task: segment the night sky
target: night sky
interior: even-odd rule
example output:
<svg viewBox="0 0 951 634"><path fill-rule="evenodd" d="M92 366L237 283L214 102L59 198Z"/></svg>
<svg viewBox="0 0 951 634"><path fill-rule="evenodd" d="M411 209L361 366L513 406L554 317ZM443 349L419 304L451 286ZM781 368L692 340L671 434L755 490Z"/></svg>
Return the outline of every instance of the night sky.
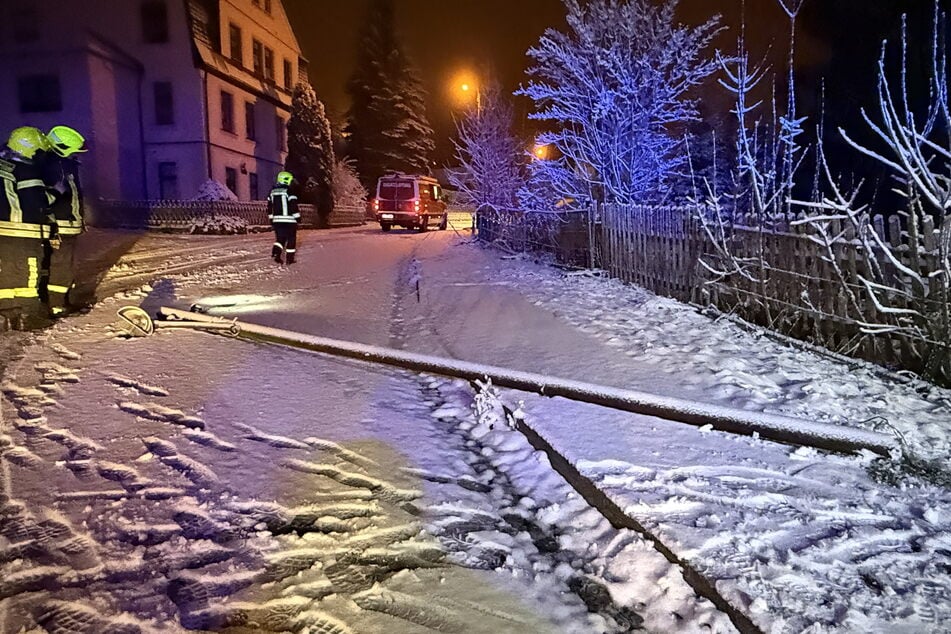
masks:
<svg viewBox="0 0 951 634"><path fill-rule="evenodd" d="M564 8L560 0L396 0L398 31L404 46L418 67L429 96L427 114L437 134L437 162L445 162L451 154L452 115L459 113L450 96L453 79L462 68L476 71L488 66L506 89L513 90L522 82L529 60L524 53L548 27L564 28ZM814 110L819 78L826 77L832 110L844 112L872 96L875 84L875 67L880 40L897 37L901 12L911 10L915 38L928 35L932 7L930 0L807 0L798 35L798 64L801 75L803 111ZM348 106L345 84L353 68L361 22L367 10L368 0L283 0L310 68L311 80L335 123L342 121ZM775 66L781 65L787 49L788 23L776 0L746 0L747 27L751 50L758 55L770 55ZM730 29L716 44L732 51L740 22L740 0L681 0L680 11L683 21L697 24L719 12ZM516 111L524 115L531 105L521 98ZM951 0L941 0L944 7L951 7Z"/></svg>

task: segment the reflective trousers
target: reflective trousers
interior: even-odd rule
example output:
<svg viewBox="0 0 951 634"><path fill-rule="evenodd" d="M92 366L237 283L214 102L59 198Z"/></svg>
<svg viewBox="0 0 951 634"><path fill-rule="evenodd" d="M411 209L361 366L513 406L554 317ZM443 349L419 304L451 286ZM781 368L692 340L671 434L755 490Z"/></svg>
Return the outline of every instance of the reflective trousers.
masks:
<svg viewBox="0 0 951 634"><path fill-rule="evenodd" d="M74 258L79 235L68 235L61 238L61 245L59 249L49 249L49 275L47 280L46 301L55 316L70 307L69 294L74 285ZM41 285L43 280L41 275ZM41 300L43 295L41 290Z"/></svg>
<svg viewBox="0 0 951 634"><path fill-rule="evenodd" d="M41 287L44 275L43 266L45 252L43 243L40 239L4 236L0 235L0 318L0 328L28 328L49 317L49 308L43 302L41 295Z"/></svg>
<svg viewBox="0 0 951 634"><path fill-rule="evenodd" d="M290 264L294 263L296 255L296 245L297 223L287 222L276 222L272 223L275 233L275 242L272 248L272 258L280 263L282 254L286 254L286 263Z"/></svg>

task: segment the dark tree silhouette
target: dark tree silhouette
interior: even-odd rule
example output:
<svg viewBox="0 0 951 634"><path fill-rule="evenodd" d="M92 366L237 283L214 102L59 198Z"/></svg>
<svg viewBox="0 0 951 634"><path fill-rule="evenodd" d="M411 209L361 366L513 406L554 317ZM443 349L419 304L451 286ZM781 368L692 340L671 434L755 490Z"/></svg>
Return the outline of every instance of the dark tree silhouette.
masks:
<svg viewBox="0 0 951 634"><path fill-rule="evenodd" d="M308 83L299 83L296 87L293 95L291 116L288 125L288 153L285 164L287 170L293 174L298 183L302 201L316 205L319 221L325 224L334 206L333 176L335 160L330 123L325 114L324 105L317 97L313 88Z"/></svg>
<svg viewBox="0 0 951 634"><path fill-rule="evenodd" d="M434 149L433 133L425 113L425 94L417 72L406 55L395 33L394 3L390 0L372 0L360 41L356 68L348 83L348 91L351 97L351 107L348 118L349 149L363 183L370 191L374 191L377 178L388 171L399 171L428 174L431 156Z"/></svg>

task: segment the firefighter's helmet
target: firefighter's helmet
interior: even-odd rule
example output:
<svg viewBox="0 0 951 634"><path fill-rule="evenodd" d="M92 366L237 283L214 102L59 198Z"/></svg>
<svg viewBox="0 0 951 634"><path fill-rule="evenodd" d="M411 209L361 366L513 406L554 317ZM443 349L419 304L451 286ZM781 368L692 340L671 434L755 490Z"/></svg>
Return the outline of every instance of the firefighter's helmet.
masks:
<svg viewBox="0 0 951 634"><path fill-rule="evenodd" d="M33 159L38 151L51 151L51 145L49 141L42 131L34 127L25 126L14 129L11 133L7 143L7 147L19 156L28 159Z"/></svg>
<svg viewBox="0 0 951 634"><path fill-rule="evenodd" d="M281 185L288 186L293 182L293 176L290 172L284 171L280 171L277 176L277 183Z"/></svg>
<svg viewBox="0 0 951 634"><path fill-rule="evenodd" d="M67 126L56 126L49 131L47 136L54 152L63 157L68 157L76 153L86 152L85 139L79 132Z"/></svg>

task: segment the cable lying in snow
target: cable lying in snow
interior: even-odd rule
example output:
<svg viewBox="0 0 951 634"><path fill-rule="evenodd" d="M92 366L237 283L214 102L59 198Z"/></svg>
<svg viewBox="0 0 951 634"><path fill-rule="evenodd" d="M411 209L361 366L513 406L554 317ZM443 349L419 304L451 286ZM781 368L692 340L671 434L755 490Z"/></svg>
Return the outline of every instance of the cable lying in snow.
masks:
<svg viewBox="0 0 951 634"><path fill-rule="evenodd" d="M532 392L551 397L557 396L700 427L710 426L720 431L744 435L756 434L765 439L840 452L868 450L888 457L896 447L895 441L887 435L861 429L817 423L779 415L747 411L626 389L575 381L532 373L326 338L243 322L239 322L239 337L295 347L328 354L468 380L489 379L497 386ZM221 323L227 320L164 307L158 312L162 318L207 323Z"/></svg>

